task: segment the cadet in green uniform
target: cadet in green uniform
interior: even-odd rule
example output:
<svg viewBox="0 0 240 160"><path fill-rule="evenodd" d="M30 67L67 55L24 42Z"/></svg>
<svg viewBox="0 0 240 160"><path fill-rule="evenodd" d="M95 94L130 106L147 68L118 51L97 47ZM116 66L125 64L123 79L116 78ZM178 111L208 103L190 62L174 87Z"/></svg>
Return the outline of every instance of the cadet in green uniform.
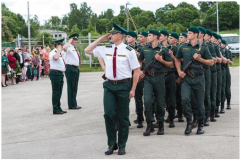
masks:
<svg viewBox="0 0 240 160"><path fill-rule="evenodd" d="M144 81L139 81L136 88L135 95L135 99L136 111L135 109L137 116L137 128L142 128L143 126L142 122L144 121L143 112L143 91ZM137 57L141 56L140 55L140 53L139 53L146 44L147 42L148 33L145 31L141 31L139 32L138 33L138 37L139 43L136 48L137 52ZM145 63L142 63L142 65L140 69L143 70L144 66Z"/></svg>
<svg viewBox="0 0 240 160"><path fill-rule="evenodd" d="M68 102L68 108L71 109L81 109L81 107L77 105L77 99L76 101L78 87L79 75L80 72L79 67L81 63L80 55L76 47L78 38L79 36L78 34L74 34L69 36L69 41L63 46L63 50L64 50L66 54L65 58L66 66L66 71L65 73L67 81Z"/></svg>
<svg viewBox="0 0 240 160"><path fill-rule="evenodd" d="M215 117L220 117L219 112L219 105L221 101L221 89L222 77L222 73L221 68L222 58L220 53L219 46L218 38L219 38L217 34L213 32L212 35L211 41L214 43L214 48L216 53L217 59L216 67L217 71L217 87L216 104Z"/></svg>
<svg viewBox="0 0 240 160"><path fill-rule="evenodd" d="M60 101L62 93L63 85L64 81L63 80L64 75L63 72L65 72L66 68L65 63L63 56L61 52L62 48L62 43L64 39L59 39L61 40L55 40L55 48L51 51L49 55L50 65L50 71L49 76L51 81L52 89L52 100L53 110L53 114L60 114L67 113L67 112L62 110Z"/></svg>
<svg viewBox="0 0 240 160"><path fill-rule="evenodd" d="M226 55L228 63L226 67L226 93L227 105L227 109L231 109L230 103L231 95L231 76L228 64L232 65L233 64L232 55L231 51L228 49L226 53Z"/></svg>
<svg viewBox="0 0 240 160"><path fill-rule="evenodd" d="M221 114L225 113L224 107L224 103L226 99L225 90L226 92L226 68L227 64L226 53L226 41L222 39L221 42L222 40L221 46L221 50L220 50L222 54L223 63L222 64L222 82L221 97L221 107L220 112Z"/></svg>
<svg viewBox="0 0 240 160"><path fill-rule="evenodd" d="M170 55L165 52L161 55L158 54L162 48L161 44L158 43L158 41L160 34L158 30L152 29L149 31L148 38L148 45L144 46L140 53L140 55L139 60L141 64L144 59L145 59L145 67L151 62L154 57L155 57L157 61L156 62L153 67L149 69L146 75L142 72L140 78L144 78L144 103L146 114L147 127L145 132L142 134L145 136L149 136L151 132L153 132L154 131L152 121L152 105L153 97L155 97L156 101L155 115L158 122L158 130L157 134L159 135L163 135L164 133L164 113L165 115L164 104L165 83L164 70L165 66L172 68L173 67L173 63L171 59Z"/></svg>
<svg viewBox="0 0 240 160"><path fill-rule="evenodd" d="M176 83L175 74L176 70L175 67L171 68L167 67L165 67L164 72L165 70L164 76L165 74L165 99L166 107L168 112L168 116L169 128L171 128L175 127L174 122L175 113L176 99ZM169 43L174 47L172 52L169 50L166 54L169 54L172 59L173 62L175 60L175 56L177 52L177 47L176 47L178 39L178 34L173 32L174 33L169 34L167 30L161 30L160 33L161 34L159 40L159 41L164 48L168 46L168 35L169 37ZM171 57L172 54L173 57ZM171 54L169 53L171 52Z"/></svg>
<svg viewBox="0 0 240 160"><path fill-rule="evenodd" d="M183 45L179 48L176 58L176 66L179 76L183 78L185 77L182 84L181 89L182 105L184 108L184 114L187 120L187 126L185 132L186 136L192 132L192 116L191 97L191 93L193 93L196 98L196 99L198 126L197 134L203 134L204 132L203 125L204 111L205 113L204 106L204 93L205 89L204 68L200 67L197 69L190 67L188 71L187 72L187 76L181 69L181 65L180 61L182 57L183 59L183 67L185 67L194 57L195 61L192 63L197 66L201 66L203 65L203 64L211 66L214 64L211 54L209 52L208 48L204 47L203 46L204 51L200 55L196 53L201 49L197 38L199 33L199 29L193 26L188 28L188 38L190 42Z"/></svg>
<svg viewBox="0 0 240 160"><path fill-rule="evenodd" d="M210 121L212 122L216 122L215 115L215 110L217 109L216 104L216 99L217 83L217 74L216 65L215 63L214 65L210 67L211 80L210 89L210 104L211 108L210 113ZM213 58L214 62L214 63L218 62L217 61L216 53L214 47L212 43L210 44L209 42L211 42L212 33L211 31L207 29L204 38L205 41L208 42L208 46L210 52ZM204 124L206 126L208 122L208 119L205 119Z"/></svg>
<svg viewBox="0 0 240 160"><path fill-rule="evenodd" d="M106 75L107 81L103 82L104 94L104 114L106 129L108 140L108 145L109 147L105 154L108 155L112 154L114 150L117 150L119 146L118 154L121 155L125 154L125 148L128 137L129 129L129 103L131 98L134 97L135 93L136 86L139 79L140 66L137 58L135 50L128 46L123 43L123 35L125 32L123 29L114 23L113 24L113 28L110 33L101 37L91 44L85 49L85 53L93 55L97 57L103 58L106 66ZM111 36L111 40L114 44L106 46L96 46L100 43L106 41ZM115 127L115 120L116 112L118 116L118 145L117 142L117 137ZM116 105L118 107L116 111ZM132 75L132 71L134 72Z"/></svg>

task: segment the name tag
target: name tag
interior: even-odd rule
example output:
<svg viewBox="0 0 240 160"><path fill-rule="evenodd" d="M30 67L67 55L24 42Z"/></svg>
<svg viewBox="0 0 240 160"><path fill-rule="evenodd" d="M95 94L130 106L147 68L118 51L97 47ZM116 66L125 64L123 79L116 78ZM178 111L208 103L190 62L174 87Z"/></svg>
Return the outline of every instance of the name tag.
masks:
<svg viewBox="0 0 240 160"><path fill-rule="evenodd" d="M156 53L160 53L160 51L156 51Z"/></svg>
<svg viewBox="0 0 240 160"><path fill-rule="evenodd" d="M112 54L106 54L106 56L112 56Z"/></svg>
<svg viewBox="0 0 240 160"><path fill-rule="evenodd" d="M196 51L200 51L200 49L196 49Z"/></svg>
<svg viewBox="0 0 240 160"><path fill-rule="evenodd" d="M146 52L151 51L149 50L142 50Z"/></svg>
<svg viewBox="0 0 240 160"><path fill-rule="evenodd" d="M183 48L183 50L189 50L189 48Z"/></svg>
<svg viewBox="0 0 240 160"><path fill-rule="evenodd" d="M117 55L120 57L126 57L126 55Z"/></svg>
<svg viewBox="0 0 240 160"><path fill-rule="evenodd" d="M74 52L77 50L72 50Z"/></svg>

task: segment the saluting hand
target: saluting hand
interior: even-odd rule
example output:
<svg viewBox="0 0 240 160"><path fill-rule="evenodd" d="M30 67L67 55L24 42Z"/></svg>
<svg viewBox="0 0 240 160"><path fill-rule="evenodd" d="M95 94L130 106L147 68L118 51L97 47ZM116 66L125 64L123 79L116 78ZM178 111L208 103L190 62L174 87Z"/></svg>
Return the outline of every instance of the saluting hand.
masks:
<svg viewBox="0 0 240 160"><path fill-rule="evenodd" d="M105 35L100 38L100 42L104 42L107 41L110 35L110 33L109 33Z"/></svg>
<svg viewBox="0 0 240 160"><path fill-rule="evenodd" d="M131 90L129 94L129 99L133 98L135 95L135 91L133 90Z"/></svg>
<svg viewBox="0 0 240 160"><path fill-rule="evenodd" d="M73 41L72 37L71 39L69 39L68 43L72 43L72 39Z"/></svg>

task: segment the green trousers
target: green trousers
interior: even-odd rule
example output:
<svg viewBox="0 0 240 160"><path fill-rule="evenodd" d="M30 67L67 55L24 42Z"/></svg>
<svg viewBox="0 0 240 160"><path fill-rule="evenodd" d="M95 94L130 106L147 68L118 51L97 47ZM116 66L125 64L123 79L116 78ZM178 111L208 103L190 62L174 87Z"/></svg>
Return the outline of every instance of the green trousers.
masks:
<svg viewBox="0 0 240 160"><path fill-rule="evenodd" d="M187 118L191 118L193 113L191 103L191 99L192 95L190 94L193 94L195 98L196 108L196 112L197 118L198 120L204 118L205 112L204 104L205 86L205 80L204 76L200 76L193 78L186 76L181 86L181 96L183 109L184 115Z"/></svg>
<svg viewBox="0 0 240 160"><path fill-rule="evenodd" d="M62 93L63 85L64 84L63 77L64 77L63 73L62 73L55 71L50 71L49 76L51 81L52 89L52 98L53 112L58 112L62 111L61 106L60 108L61 104L60 101Z"/></svg>
<svg viewBox="0 0 240 160"><path fill-rule="evenodd" d="M231 76L230 71L228 66L226 69L226 97L227 99L231 99Z"/></svg>
<svg viewBox="0 0 240 160"><path fill-rule="evenodd" d="M220 104L221 100L221 94L222 80L222 73L221 68L218 72L217 70L217 95L216 102L216 106L217 108Z"/></svg>
<svg viewBox="0 0 240 160"><path fill-rule="evenodd" d="M206 113L210 111L211 109L211 101L210 97L211 83L211 74L210 67L209 67L204 71L205 83L205 97L204 101L205 111Z"/></svg>
<svg viewBox="0 0 240 160"><path fill-rule="evenodd" d="M213 72L215 73L211 73L211 88L210 93L211 105L211 109L212 109L216 110L217 108L216 104L217 90L217 72Z"/></svg>
<svg viewBox="0 0 240 160"><path fill-rule="evenodd" d="M221 103L224 103L226 99L225 90L226 92L226 72L225 68L223 69L222 70L222 80L221 95Z"/></svg>
<svg viewBox="0 0 240 160"><path fill-rule="evenodd" d="M182 115L183 111L183 108L181 104L181 84L176 83L176 110L177 110L179 115ZM176 79L179 77L178 74L175 74Z"/></svg>
<svg viewBox="0 0 240 160"><path fill-rule="evenodd" d="M131 89L132 85L132 83L130 82L118 85L111 84L111 83L107 81L103 83L104 93L104 113L105 123L108 140L108 144L109 146L113 145L117 143L117 132L115 129L115 120L116 114L118 117L118 144L119 148L125 148L128 137L129 129L129 105L130 101L129 97L129 93ZM116 108L117 105L117 110Z"/></svg>
<svg viewBox="0 0 240 160"><path fill-rule="evenodd" d="M68 108L73 108L77 106L77 99L76 101L78 87L79 75L79 69L73 66L67 65L66 71L65 73L67 81L67 85L68 101Z"/></svg>
<svg viewBox="0 0 240 160"><path fill-rule="evenodd" d="M134 96L135 100L135 104L136 108L135 111L137 115L143 115L143 93L144 81L141 81L137 84L135 92L135 98Z"/></svg>
<svg viewBox="0 0 240 160"><path fill-rule="evenodd" d="M173 119L174 119L175 115L176 101L176 84L175 73L171 73L165 76L165 92L166 90L165 99L166 105L169 115L170 118Z"/></svg>
<svg viewBox="0 0 240 160"><path fill-rule="evenodd" d="M165 78L164 74L160 74L162 75L151 76L147 75L146 76L144 79L144 103L146 115L146 121L148 122L152 122L153 119L152 118L153 110L152 112L153 106L153 100L155 96L156 105L155 103L155 116L158 122L164 122L164 118L165 112L164 106L165 88Z"/></svg>

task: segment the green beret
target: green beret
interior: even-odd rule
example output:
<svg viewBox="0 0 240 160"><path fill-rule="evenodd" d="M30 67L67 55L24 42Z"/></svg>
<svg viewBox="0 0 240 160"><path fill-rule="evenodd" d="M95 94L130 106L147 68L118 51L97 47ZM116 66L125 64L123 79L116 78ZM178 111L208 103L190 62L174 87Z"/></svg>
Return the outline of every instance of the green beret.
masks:
<svg viewBox="0 0 240 160"><path fill-rule="evenodd" d="M206 34L210 35L208 36L213 36L213 34L211 30L207 29L206 30Z"/></svg>
<svg viewBox="0 0 240 160"><path fill-rule="evenodd" d="M170 34L168 35L171 36L178 40L179 38L179 37L178 33L174 32L173 32Z"/></svg>
<svg viewBox="0 0 240 160"><path fill-rule="evenodd" d="M222 43L226 45L227 44L226 40L222 39Z"/></svg>
<svg viewBox="0 0 240 160"><path fill-rule="evenodd" d="M162 29L161 31L160 29L160 34L162 34L166 36L169 36L169 32L166 30Z"/></svg>
<svg viewBox="0 0 240 160"><path fill-rule="evenodd" d="M136 38L137 40L137 33L134 31L128 31L127 35L129 35Z"/></svg>
<svg viewBox="0 0 240 160"><path fill-rule="evenodd" d="M214 32L212 32L212 36L216 38L217 40L218 38L218 34Z"/></svg>
<svg viewBox="0 0 240 160"><path fill-rule="evenodd" d="M160 32L159 31L155 29L152 29L148 31L149 34L153 34L159 36L160 36Z"/></svg>
<svg viewBox="0 0 240 160"><path fill-rule="evenodd" d="M112 30L109 31L109 33L115 34L116 33L127 34L127 31L113 22L112 21L112 26L113 26Z"/></svg>
<svg viewBox="0 0 240 160"><path fill-rule="evenodd" d="M63 39L55 40L52 41L56 44L59 43L63 43L64 39L63 37Z"/></svg>
<svg viewBox="0 0 240 160"><path fill-rule="evenodd" d="M219 34L218 36L219 37L217 38L222 40L222 38Z"/></svg>
<svg viewBox="0 0 240 160"><path fill-rule="evenodd" d="M179 36L183 36L187 38L187 33L185 32L183 32L179 34Z"/></svg>
<svg viewBox="0 0 240 160"><path fill-rule="evenodd" d="M74 39L78 39L79 35L79 34L76 33L71 35L70 34L69 39L73 38Z"/></svg>
<svg viewBox="0 0 240 160"><path fill-rule="evenodd" d="M205 28L201 26L198 26L199 31L203 33L204 34L208 33L207 32Z"/></svg>
<svg viewBox="0 0 240 160"><path fill-rule="evenodd" d="M193 26L189 27L188 31L190 31L194 33L198 33L199 35L199 29L197 27Z"/></svg>
<svg viewBox="0 0 240 160"><path fill-rule="evenodd" d="M148 37L148 32L144 31L139 31L138 34L145 36L143 37Z"/></svg>

